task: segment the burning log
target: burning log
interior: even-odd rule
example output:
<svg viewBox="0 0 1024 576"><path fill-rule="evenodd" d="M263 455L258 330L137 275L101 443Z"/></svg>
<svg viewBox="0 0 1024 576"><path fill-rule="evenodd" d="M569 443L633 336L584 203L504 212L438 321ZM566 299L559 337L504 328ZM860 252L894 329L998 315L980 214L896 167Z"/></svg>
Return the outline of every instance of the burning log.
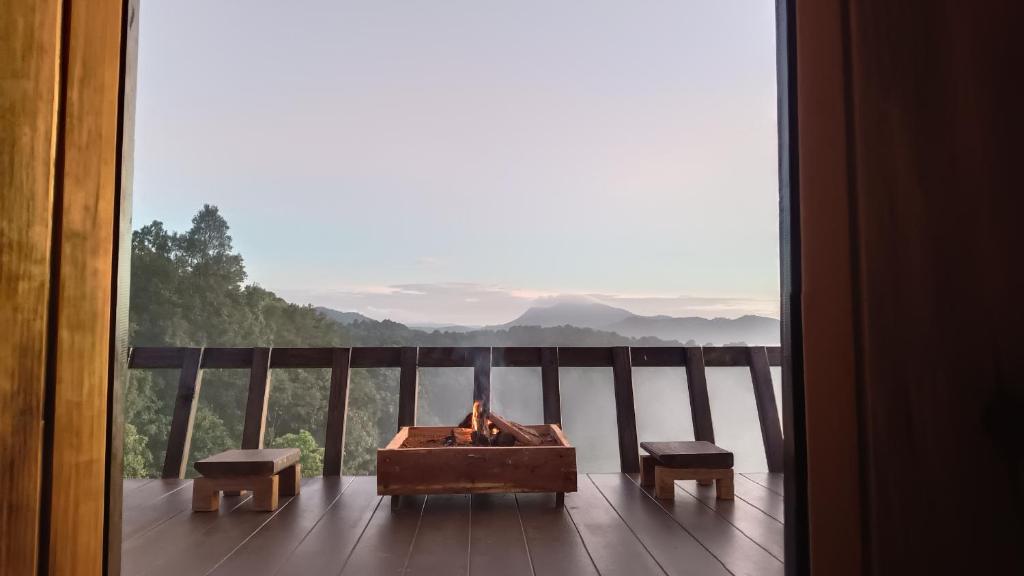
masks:
<svg viewBox="0 0 1024 576"><path fill-rule="evenodd" d="M489 446L491 443L491 436L488 424L488 414L479 401L474 401L471 418L472 441L473 445Z"/></svg>
<svg viewBox="0 0 1024 576"><path fill-rule="evenodd" d="M522 426L517 423L507 420L493 413L489 415L490 422L502 433L512 436L518 442L531 446L539 446L542 442L542 438L535 432Z"/></svg>
<svg viewBox="0 0 1024 576"><path fill-rule="evenodd" d="M516 441L515 437L510 434L503 433L499 430L496 435L493 436L491 440L491 445L494 446L507 447L515 445Z"/></svg>
<svg viewBox="0 0 1024 576"><path fill-rule="evenodd" d="M467 446L473 444L472 435L472 429L460 427L452 429L453 445Z"/></svg>
<svg viewBox="0 0 1024 576"><path fill-rule="evenodd" d="M446 439L446 446L501 446L506 447L518 444L530 446L537 446L543 444L544 440L538 433L513 421L504 418L492 412L484 410L480 402L476 401L471 412L452 431L452 435Z"/></svg>

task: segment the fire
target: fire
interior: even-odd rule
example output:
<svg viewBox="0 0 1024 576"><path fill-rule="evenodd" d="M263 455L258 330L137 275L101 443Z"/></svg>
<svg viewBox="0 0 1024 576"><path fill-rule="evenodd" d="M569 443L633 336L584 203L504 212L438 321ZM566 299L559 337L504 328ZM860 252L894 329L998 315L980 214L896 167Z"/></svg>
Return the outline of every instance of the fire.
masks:
<svg viewBox="0 0 1024 576"><path fill-rule="evenodd" d="M521 444L533 446L540 445L543 440L536 432L515 422L505 419L487 409L482 401L476 400L472 406L472 411L462 420L458 426L452 429L452 434L445 439L445 446L499 446L506 447Z"/></svg>
<svg viewBox="0 0 1024 576"><path fill-rule="evenodd" d="M483 428L480 423L481 401L474 401L472 409L471 425L471 429L475 431L481 431Z"/></svg>

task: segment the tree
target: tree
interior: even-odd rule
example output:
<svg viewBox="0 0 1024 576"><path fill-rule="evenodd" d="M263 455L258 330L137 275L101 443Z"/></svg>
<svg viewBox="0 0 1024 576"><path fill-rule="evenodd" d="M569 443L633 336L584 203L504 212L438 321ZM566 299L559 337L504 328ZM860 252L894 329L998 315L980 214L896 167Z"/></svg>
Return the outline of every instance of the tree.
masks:
<svg viewBox="0 0 1024 576"><path fill-rule="evenodd" d="M147 445L146 438L139 434L131 423L126 423L124 427L123 465L123 476L127 478L144 478L148 476L152 465L152 456Z"/></svg>
<svg viewBox="0 0 1024 576"><path fill-rule="evenodd" d="M301 452L301 458L302 476L307 477L313 477L322 475L323 467L324 449L320 447L316 440L310 432L303 429L296 434L292 433L281 436L275 439L271 446L275 448L298 448Z"/></svg>
<svg viewBox="0 0 1024 576"><path fill-rule="evenodd" d="M134 231L130 310L132 346L332 346L353 344L353 338L345 329L310 307L291 304L255 284L245 284L247 276L242 256L234 251L229 225L215 206L206 205L193 217L191 228L183 233L170 232L157 220ZM126 442L132 442L131 474L156 476L164 454L177 385L177 372L133 370L126 389L125 414L133 434L126 429ZM297 438L305 431L309 439L324 436L330 378L324 370L278 370L273 373L267 427L268 443L279 437ZM206 370L193 435L190 461L240 445L247 376L242 371ZM345 467L348 473L370 473L380 430L392 430L394 425L373 424L349 429L347 439L352 462L360 464L358 468ZM366 382L365 389L350 406L374 419L379 410L370 404L393 404L396 390L362 374L352 380Z"/></svg>

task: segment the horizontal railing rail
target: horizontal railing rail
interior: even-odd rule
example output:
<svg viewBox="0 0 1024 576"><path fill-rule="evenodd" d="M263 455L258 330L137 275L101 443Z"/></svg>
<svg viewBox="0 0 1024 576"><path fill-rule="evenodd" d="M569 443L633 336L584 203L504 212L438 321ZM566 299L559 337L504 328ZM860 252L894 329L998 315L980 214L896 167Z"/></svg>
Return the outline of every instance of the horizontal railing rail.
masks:
<svg viewBox="0 0 1024 576"><path fill-rule="evenodd" d="M129 369L179 369L180 373L162 474L166 478L184 477L204 369L250 369L250 378L243 427L242 448L260 448L263 444L272 369L294 369L313 368L331 370L324 462L324 476L336 476L341 474L350 369L399 368L398 427L415 425L418 388L418 368L473 367L473 399L489 406L491 367L541 367L542 399L545 423L561 424L559 368L600 367L612 368L621 472L634 473L640 471L632 377L632 367L685 367L695 440L715 441L705 369L709 367L749 367L768 468L772 472L783 471L783 438L769 367L782 365L780 347L357 347L309 348L137 347L130 350Z"/></svg>

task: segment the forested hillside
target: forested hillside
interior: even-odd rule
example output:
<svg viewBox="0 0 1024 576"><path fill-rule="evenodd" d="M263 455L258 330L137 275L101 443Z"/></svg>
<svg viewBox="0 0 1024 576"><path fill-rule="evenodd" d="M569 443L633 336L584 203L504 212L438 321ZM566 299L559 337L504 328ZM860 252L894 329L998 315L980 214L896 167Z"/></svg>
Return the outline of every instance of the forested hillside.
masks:
<svg viewBox="0 0 1024 576"><path fill-rule="evenodd" d="M130 316L132 346L395 346L402 345L441 346L661 345L678 344L653 338L627 338L614 333L566 326L546 328L524 326L464 333L416 331L396 322L356 321L343 324L330 319L312 307L291 304L247 280L243 257L233 249L228 225L216 207L207 205L194 216L191 229L181 232L168 231L157 220L133 232ZM276 370L272 378L266 437L268 445L303 447L303 471L309 475L320 475L327 410L329 375L327 370ZM177 381L177 371L132 370L126 392L125 476L158 476L163 459ZM354 370L351 375L349 410L344 461L346 475L373 473L376 449L393 435L397 420L397 369ZM192 441L190 462L240 443L248 373L244 370L205 370ZM427 372L423 377L420 415L429 420L430 394L452 394L450 387L429 385L439 375ZM451 402L468 404L470 399L459 397Z"/></svg>

